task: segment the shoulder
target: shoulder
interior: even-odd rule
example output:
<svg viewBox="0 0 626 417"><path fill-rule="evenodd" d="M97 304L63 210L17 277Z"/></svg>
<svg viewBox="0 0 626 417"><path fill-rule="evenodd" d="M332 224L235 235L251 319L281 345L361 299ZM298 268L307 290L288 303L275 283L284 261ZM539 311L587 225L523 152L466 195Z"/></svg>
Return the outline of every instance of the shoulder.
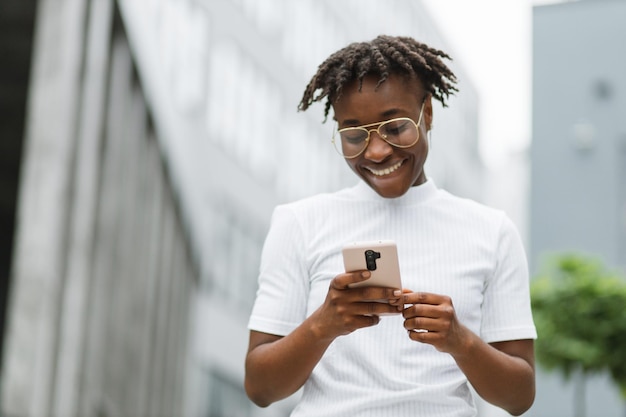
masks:
<svg viewBox="0 0 626 417"><path fill-rule="evenodd" d="M465 236L473 241L482 237L488 243L495 244L504 238L520 239L519 230L512 220L504 210L494 208L474 200L453 195L446 191L439 190L438 198L433 201L433 210L436 215L432 216L440 228L458 236Z"/></svg>
<svg viewBox="0 0 626 417"><path fill-rule="evenodd" d="M471 199L457 196L452 194L447 191L440 189L436 201L438 208L464 217L468 220L500 223L508 216L503 210L497 209Z"/></svg>

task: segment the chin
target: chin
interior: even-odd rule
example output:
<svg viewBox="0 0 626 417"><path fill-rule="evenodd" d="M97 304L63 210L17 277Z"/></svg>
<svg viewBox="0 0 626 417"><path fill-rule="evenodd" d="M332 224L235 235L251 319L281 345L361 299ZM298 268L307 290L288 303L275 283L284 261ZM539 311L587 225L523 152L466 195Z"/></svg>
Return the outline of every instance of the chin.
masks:
<svg viewBox="0 0 626 417"><path fill-rule="evenodd" d="M375 191L381 196L385 198L395 198L399 197L403 195L408 191L408 187L379 187L373 184L369 183L370 187Z"/></svg>

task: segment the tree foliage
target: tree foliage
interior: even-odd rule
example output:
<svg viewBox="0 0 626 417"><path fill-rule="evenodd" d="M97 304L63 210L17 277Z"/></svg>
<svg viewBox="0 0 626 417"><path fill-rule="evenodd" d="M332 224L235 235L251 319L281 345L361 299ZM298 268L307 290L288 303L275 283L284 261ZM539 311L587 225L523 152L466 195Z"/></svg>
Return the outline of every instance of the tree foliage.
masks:
<svg viewBox="0 0 626 417"><path fill-rule="evenodd" d="M609 270L597 259L578 254L563 254L553 259L544 270L531 284L531 297L534 317L539 337L536 343L537 360L545 369L560 371L566 378L570 377L573 371L580 370L586 374L607 371L611 374L613 380L620 388L622 397L626 399L626 280L617 273Z"/></svg>

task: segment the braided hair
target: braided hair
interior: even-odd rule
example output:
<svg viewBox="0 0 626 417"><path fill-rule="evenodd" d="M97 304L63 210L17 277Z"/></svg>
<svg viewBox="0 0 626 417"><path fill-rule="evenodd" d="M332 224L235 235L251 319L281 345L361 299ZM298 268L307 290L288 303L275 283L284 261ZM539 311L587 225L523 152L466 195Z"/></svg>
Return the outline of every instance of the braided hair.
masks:
<svg viewBox="0 0 626 417"><path fill-rule="evenodd" d="M380 35L371 41L352 43L336 52L329 57L322 63L304 91L298 110L303 111L315 102L320 101L326 97L324 115L326 120L332 103L341 96L343 85L357 79L360 91L364 77L369 74L376 74L380 77L376 87L383 83L391 74L397 73L419 78L427 91L445 107L447 97L459 90L453 85L457 82L455 74L444 64L442 58L452 60L445 52L432 48L409 37L399 37Z"/></svg>

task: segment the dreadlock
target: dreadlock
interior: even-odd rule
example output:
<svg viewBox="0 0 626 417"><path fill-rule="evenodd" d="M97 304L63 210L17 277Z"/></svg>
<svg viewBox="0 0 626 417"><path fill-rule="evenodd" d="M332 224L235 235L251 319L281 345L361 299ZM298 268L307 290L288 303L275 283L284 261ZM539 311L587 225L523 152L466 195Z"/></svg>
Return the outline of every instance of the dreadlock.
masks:
<svg viewBox="0 0 626 417"><path fill-rule="evenodd" d="M318 70L307 86L298 107L300 111L306 110L312 104L327 97L324 114L326 121L332 102L340 97L344 85L356 79L359 83L359 92L364 78L367 74L376 74L380 77L376 87L383 83L393 72L418 77L422 82L426 90L446 108L446 98L458 90L454 85L457 81L455 75L443 62L442 58L452 60L446 53L432 48L409 37L397 37L381 35L369 42L352 43L331 55L319 66Z"/></svg>

